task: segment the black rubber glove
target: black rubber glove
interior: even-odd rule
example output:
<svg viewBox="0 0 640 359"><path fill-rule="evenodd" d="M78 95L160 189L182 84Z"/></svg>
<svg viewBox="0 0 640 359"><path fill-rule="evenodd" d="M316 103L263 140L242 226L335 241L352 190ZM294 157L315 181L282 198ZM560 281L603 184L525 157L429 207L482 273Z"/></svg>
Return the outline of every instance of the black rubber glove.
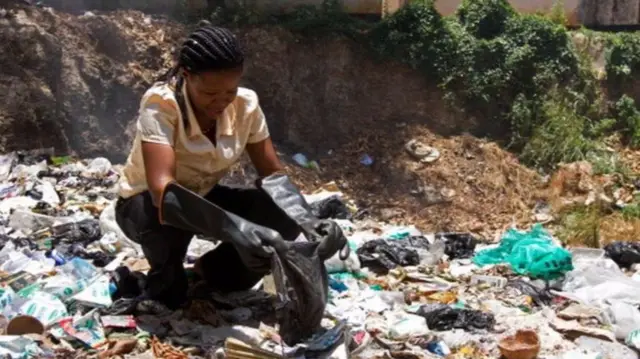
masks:
<svg viewBox="0 0 640 359"><path fill-rule="evenodd" d="M160 222L169 225L195 233L206 235L231 244L235 247L244 263L249 269L260 272L267 272L271 265L272 247L282 245L284 242L279 233L273 230L256 224L226 211L199 195L183 187L173 181L167 185L163 193L160 209Z"/></svg>
<svg viewBox="0 0 640 359"><path fill-rule="evenodd" d="M330 258L342 248L344 253L341 252L341 257L344 261L349 254L349 249L346 238L341 229L334 221L317 219L313 214L311 208L297 188L289 179L287 175L276 174L261 179L257 181L257 187L264 191L274 202L283 211L298 224L308 240L320 242L318 249L318 254L323 261Z"/></svg>

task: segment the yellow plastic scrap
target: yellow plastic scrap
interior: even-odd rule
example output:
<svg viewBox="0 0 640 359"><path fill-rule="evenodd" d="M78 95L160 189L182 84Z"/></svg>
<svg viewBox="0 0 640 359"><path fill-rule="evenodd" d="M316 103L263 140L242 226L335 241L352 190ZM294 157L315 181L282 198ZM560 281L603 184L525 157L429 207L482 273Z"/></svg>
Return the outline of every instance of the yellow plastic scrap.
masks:
<svg viewBox="0 0 640 359"><path fill-rule="evenodd" d="M482 353L480 349L474 346L469 345L460 348L454 351L448 358L453 359L478 359L489 358L483 353Z"/></svg>
<svg viewBox="0 0 640 359"><path fill-rule="evenodd" d="M453 292L449 291L447 292L439 292L432 294L427 297L428 299L436 301L443 304L452 304L456 302L457 302L457 294Z"/></svg>
<svg viewBox="0 0 640 359"><path fill-rule="evenodd" d="M530 307L533 305L533 301L534 302L532 297L530 296L526 296L525 301L526 305L529 307Z"/></svg>
<svg viewBox="0 0 640 359"><path fill-rule="evenodd" d="M320 188L316 189L313 193L315 194L320 193L324 191L331 192L340 192L340 189L334 181L332 181L322 185Z"/></svg>

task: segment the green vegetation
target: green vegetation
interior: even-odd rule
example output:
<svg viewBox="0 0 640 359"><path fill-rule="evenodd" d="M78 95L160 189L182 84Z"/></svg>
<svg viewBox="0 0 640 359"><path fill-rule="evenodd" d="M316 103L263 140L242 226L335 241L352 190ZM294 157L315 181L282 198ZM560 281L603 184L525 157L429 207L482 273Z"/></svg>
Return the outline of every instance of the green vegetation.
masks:
<svg viewBox="0 0 640 359"><path fill-rule="evenodd" d="M635 219L640 218L640 198L637 197L634 202L626 206L622 209L623 216L627 219Z"/></svg>
<svg viewBox="0 0 640 359"><path fill-rule="evenodd" d="M564 243L571 246L575 245L596 248L600 247L600 222L605 214L601 206L597 205L591 206L586 206L582 205L571 208L560 214L560 228L556 233L559 239Z"/></svg>
<svg viewBox="0 0 640 359"><path fill-rule="evenodd" d="M601 84L594 74L590 58L573 44L561 0L557 2L548 15L517 14L506 0L464 0L455 16L443 17L435 9L433 0L414 0L400 10L378 22L367 22L344 14L339 0L326 0L321 7L303 6L286 15L259 14L245 1L239 1L212 16L215 22L237 26L267 24L283 26L307 36L346 35L368 45L379 58L406 63L440 84L453 108L484 120L486 135L504 142L507 147L520 154L524 163L543 169L550 169L558 163L587 159L603 170L616 170L616 166L608 165L610 158L602 148L602 138L616 132L622 134L627 144L640 147L640 113L631 97L622 94L627 80L640 73L640 34L630 33L601 35L607 43L606 71L611 94L622 93L616 98L609 98L612 104L607 105L601 92Z"/></svg>
<svg viewBox="0 0 640 359"><path fill-rule="evenodd" d="M375 36L376 48L384 51L399 38L413 39L415 44L385 52L390 57L411 60L405 62L419 69L425 68L440 81L448 96L469 113L495 124L495 129L488 132L491 137L508 139L507 146L522 154L523 162L546 169L559 162L581 160L597 148L589 135L599 119L594 105L599 101L598 85L587 63L576 50L565 27L539 15L516 14L506 0L477 1L465 0L454 19L442 19L435 9L431 0L413 1L374 30L386 36ZM415 13L434 19L414 28L407 28L407 23L415 23ZM434 38L441 43L433 46Z"/></svg>
<svg viewBox="0 0 640 359"><path fill-rule="evenodd" d="M615 123L616 129L624 135L629 145L635 148L640 148L640 112L637 108L633 99L627 95L623 95L616 103L613 110L616 119Z"/></svg>
<svg viewBox="0 0 640 359"><path fill-rule="evenodd" d="M640 72L640 36L636 33L621 33L614 36L609 36L609 50L607 56L607 64L606 69L610 81L623 81L631 78L631 76Z"/></svg>
<svg viewBox="0 0 640 359"><path fill-rule="evenodd" d="M549 19L555 23L564 26L568 26L568 19L567 19L564 5L564 1L560 0L556 0L553 5L548 15Z"/></svg>

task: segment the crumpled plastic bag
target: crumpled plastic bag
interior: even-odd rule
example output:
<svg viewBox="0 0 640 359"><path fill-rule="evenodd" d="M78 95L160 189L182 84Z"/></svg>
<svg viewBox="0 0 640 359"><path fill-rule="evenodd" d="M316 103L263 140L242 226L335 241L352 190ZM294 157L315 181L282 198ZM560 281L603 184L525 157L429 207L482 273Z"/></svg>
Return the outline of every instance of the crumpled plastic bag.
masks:
<svg viewBox="0 0 640 359"><path fill-rule="evenodd" d="M473 257L478 240L474 236L469 233L440 233L436 234L436 239L443 239L446 245L445 250L445 254L451 259L464 259Z"/></svg>
<svg viewBox="0 0 640 359"><path fill-rule="evenodd" d="M116 201L112 201L101 213L99 219L99 226L102 233L107 233L111 232L115 233L118 239L125 244L125 246L132 248L140 255L144 254L143 253L140 245L127 237L117 223L115 217L115 207Z"/></svg>
<svg viewBox="0 0 640 359"><path fill-rule="evenodd" d="M419 236L409 236L409 237L391 241L394 245L417 251L420 261L419 265L428 265L426 266L436 265L444 255L448 246L445 240L440 238L436 234L436 239L432 242L426 237L421 235Z"/></svg>
<svg viewBox="0 0 640 359"><path fill-rule="evenodd" d="M419 308L415 314L424 317L430 330L439 331L448 331L452 329L478 330L479 329L492 329L495 324L495 316L491 313L486 313L476 310L455 308L445 305L424 305Z"/></svg>
<svg viewBox="0 0 640 359"><path fill-rule="evenodd" d="M64 242L77 242L86 244L94 242L100 239L102 236L100 229L100 224L98 220L92 219L85 219L75 222L71 222L59 225L52 228L54 238L62 240Z"/></svg>
<svg viewBox="0 0 640 359"><path fill-rule="evenodd" d="M479 266L503 263L508 263L514 272L521 275L528 275L532 277L547 280L557 279L573 269L572 257L570 252L556 245L549 234L540 224L535 224L529 232L522 232L512 228L503 235L499 247L484 250L478 253L473 259L474 263Z"/></svg>
<svg viewBox="0 0 640 359"><path fill-rule="evenodd" d="M386 241L381 239L365 242L357 251L358 257L361 263L362 267L366 267L377 273L385 273L398 266L411 266L420 264L420 259L418 251L390 241Z"/></svg>
<svg viewBox="0 0 640 359"><path fill-rule="evenodd" d="M616 332L616 337L621 339L635 329L640 321L640 317L637 312L637 307L640 303L640 283L628 277L609 259L596 260L592 265L577 269L568 273L563 283L562 292L552 291L553 294L557 295L604 310L606 324L613 325Z"/></svg>
<svg viewBox="0 0 640 359"><path fill-rule="evenodd" d="M312 209L312 213L319 219L339 219L350 220L352 219L352 215L349 209L343 201L336 194L325 199L316 202L310 203Z"/></svg>
<svg viewBox="0 0 640 359"><path fill-rule="evenodd" d="M278 296L278 303L276 307L276 313L280 327L280 335L287 345L294 345L312 336L320 326L328 299L328 276L324 265L317 252L319 242L283 242L282 246L275 249L272 259L272 272Z"/></svg>
<svg viewBox="0 0 640 359"><path fill-rule="evenodd" d="M636 306L620 301L612 301L611 305L607 309L606 314L611 322L614 324L614 332L617 339L624 340L635 330L640 329L640 312Z"/></svg>
<svg viewBox="0 0 640 359"><path fill-rule="evenodd" d="M636 242L617 241L607 244L604 249L609 258L610 258L617 264L622 268L630 268L633 264L640 263L640 243Z"/></svg>

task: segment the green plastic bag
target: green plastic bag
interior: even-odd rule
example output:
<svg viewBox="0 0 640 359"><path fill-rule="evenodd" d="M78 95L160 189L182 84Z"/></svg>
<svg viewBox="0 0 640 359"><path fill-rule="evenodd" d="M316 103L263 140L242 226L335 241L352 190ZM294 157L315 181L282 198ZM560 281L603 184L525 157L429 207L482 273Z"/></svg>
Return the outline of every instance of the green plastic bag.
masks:
<svg viewBox="0 0 640 359"><path fill-rule="evenodd" d="M573 270L572 257L570 252L554 244L550 235L540 224L535 224L529 232L522 232L515 229L510 229L503 235L499 247L481 251L473 259L474 263L480 266L493 264L508 263L515 273L541 279L548 280L559 278L569 271Z"/></svg>

